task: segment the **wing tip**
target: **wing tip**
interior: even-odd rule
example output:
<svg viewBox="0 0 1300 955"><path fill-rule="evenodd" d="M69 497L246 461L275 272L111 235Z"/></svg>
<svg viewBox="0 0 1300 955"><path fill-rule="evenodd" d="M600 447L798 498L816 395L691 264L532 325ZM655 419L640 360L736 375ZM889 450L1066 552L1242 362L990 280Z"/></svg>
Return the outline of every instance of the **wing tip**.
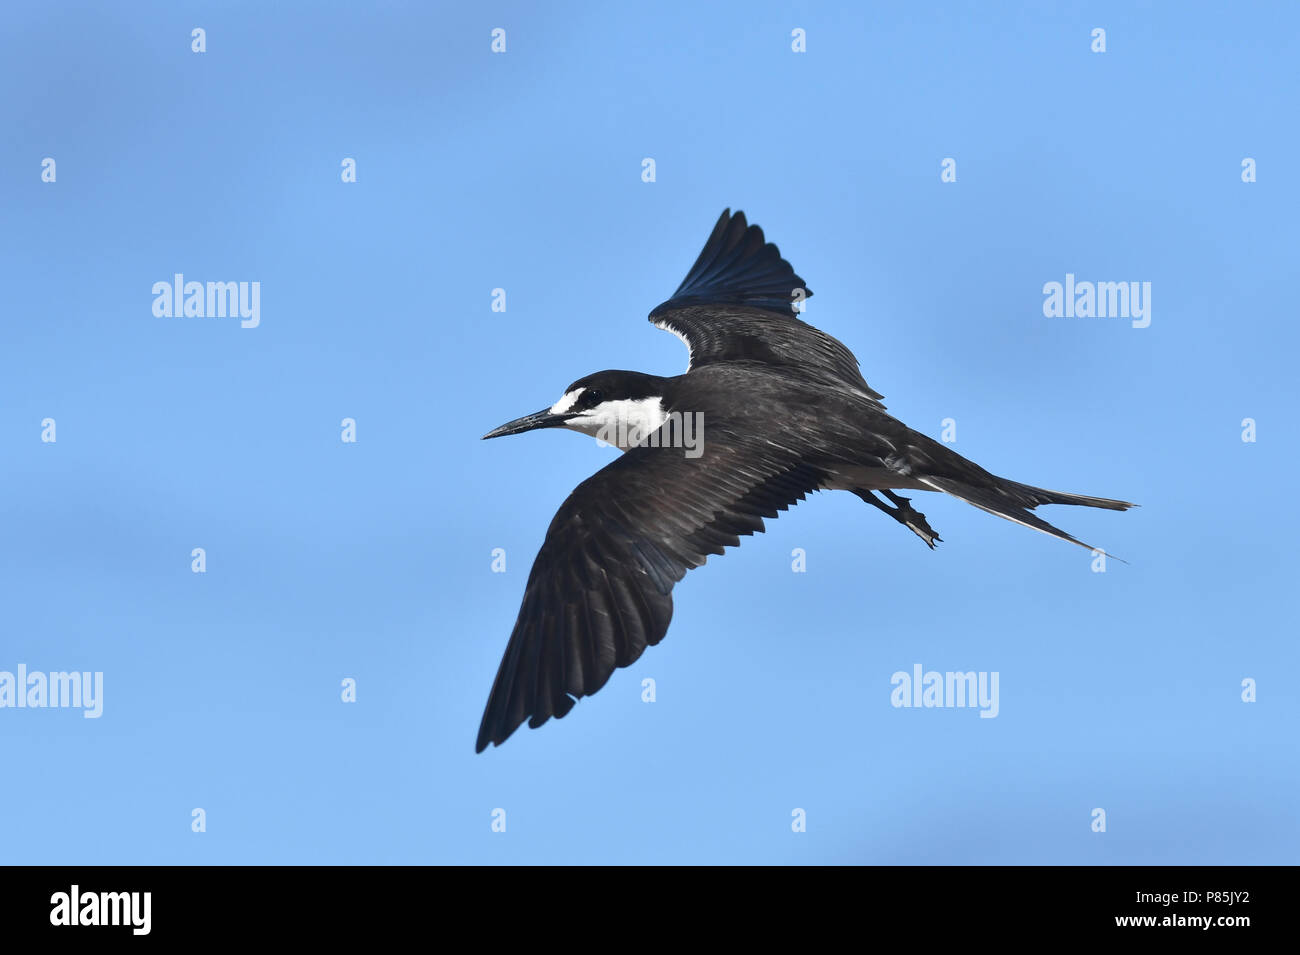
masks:
<svg viewBox="0 0 1300 955"><path fill-rule="evenodd" d="M727 305L748 306L795 317L794 304L812 297L813 293L787 260L782 257L778 245L767 240L760 226L750 224L743 210L725 207L695 262L671 298L655 307L649 314L652 321L664 312L690 305Z"/></svg>

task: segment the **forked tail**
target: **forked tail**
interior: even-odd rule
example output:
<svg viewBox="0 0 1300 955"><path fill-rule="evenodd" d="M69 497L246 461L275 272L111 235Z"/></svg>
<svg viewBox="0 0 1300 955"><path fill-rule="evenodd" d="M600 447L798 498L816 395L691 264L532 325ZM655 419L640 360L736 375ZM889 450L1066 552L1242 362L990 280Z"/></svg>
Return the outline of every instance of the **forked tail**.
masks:
<svg viewBox="0 0 1300 955"><path fill-rule="evenodd" d="M915 479L936 490L952 495L992 514L1091 550L1098 549L1047 522L1032 512L1033 508L1043 504L1068 504L1124 511L1137 505L1124 501L1049 490L995 477L989 487L979 487L954 478L918 475Z"/></svg>

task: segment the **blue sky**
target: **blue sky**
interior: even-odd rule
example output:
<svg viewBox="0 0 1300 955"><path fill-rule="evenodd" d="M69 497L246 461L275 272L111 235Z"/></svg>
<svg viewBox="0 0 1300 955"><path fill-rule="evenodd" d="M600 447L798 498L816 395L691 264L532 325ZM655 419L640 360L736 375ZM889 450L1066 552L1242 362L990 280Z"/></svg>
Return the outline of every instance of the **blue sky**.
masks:
<svg viewBox="0 0 1300 955"><path fill-rule="evenodd" d="M0 670L103 672L103 715L88 720L76 709L2 708L4 863L1290 863L1298 857L1294 575L1296 178L1297 12L1283 4L864 5L795 3L590 5L15 3L0 41L5 143L0 152L6 316L0 324L0 429L7 517L0 555ZM1046 518L1130 561L1095 574L1089 554L948 499L917 500L945 541L936 552L849 494L817 494L679 585L669 637L564 718L476 757L473 737L537 547L567 492L615 454L574 433L546 432L481 443L487 429L553 402L570 381L603 367L680 374L686 351L644 317L673 291L725 205L759 222L815 292L805 317L852 347L893 414L934 437L953 418L957 452L1026 483L1141 502L1128 514L1049 507ZM891 674L914 667L999 673L1000 713L891 707ZM1064 278L1152 283L1150 327L1117 319L1044 317L1042 288ZM180 272L190 280L260 282L260 321L155 316L151 288Z"/></svg>

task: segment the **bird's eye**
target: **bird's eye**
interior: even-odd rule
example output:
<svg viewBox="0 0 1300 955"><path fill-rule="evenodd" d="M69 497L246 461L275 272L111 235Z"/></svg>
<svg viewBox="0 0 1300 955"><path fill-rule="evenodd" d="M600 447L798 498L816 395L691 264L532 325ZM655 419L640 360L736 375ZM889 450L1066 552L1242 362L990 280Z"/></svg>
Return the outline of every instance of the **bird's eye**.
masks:
<svg viewBox="0 0 1300 955"><path fill-rule="evenodd" d="M585 397L590 405L595 405L600 403L603 399L603 395L601 391L597 390L593 390L586 393Z"/></svg>

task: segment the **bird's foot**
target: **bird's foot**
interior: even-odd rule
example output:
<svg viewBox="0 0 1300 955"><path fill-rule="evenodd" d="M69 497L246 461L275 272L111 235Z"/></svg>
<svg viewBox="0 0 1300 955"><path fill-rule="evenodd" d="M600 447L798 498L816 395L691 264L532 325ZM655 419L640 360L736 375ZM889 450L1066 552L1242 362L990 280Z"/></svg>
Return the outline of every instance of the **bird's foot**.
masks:
<svg viewBox="0 0 1300 955"><path fill-rule="evenodd" d="M933 550L936 542L942 542L942 538L930 527L924 514L912 507L909 498L896 494L889 490L880 490L879 493L889 499L896 506L892 507L877 499L871 491L856 491L858 496L877 507L914 532Z"/></svg>

